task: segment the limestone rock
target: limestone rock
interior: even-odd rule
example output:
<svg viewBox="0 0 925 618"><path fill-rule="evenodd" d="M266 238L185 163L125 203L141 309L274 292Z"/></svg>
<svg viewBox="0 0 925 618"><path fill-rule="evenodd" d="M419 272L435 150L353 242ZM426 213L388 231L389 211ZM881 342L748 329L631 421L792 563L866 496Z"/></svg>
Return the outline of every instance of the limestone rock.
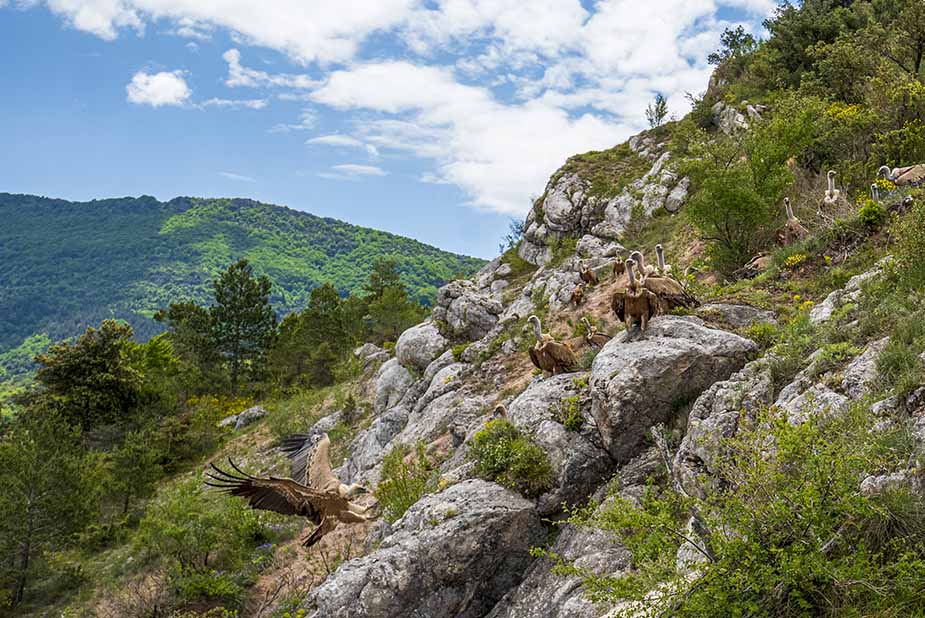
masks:
<svg viewBox="0 0 925 618"><path fill-rule="evenodd" d="M382 365L377 373L375 391L375 410L380 413L398 404L414 381L412 374L401 364L397 358L393 358Z"/></svg>
<svg viewBox="0 0 925 618"><path fill-rule="evenodd" d="M312 591L305 603L308 618L426 618L452 615L457 618L478 618L485 615L505 593L519 583L530 560L529 549L542 541L545 531L531 502L495 484L479 480L469 480L452 486L439 494L426 496L407 511L375 552L343 564L319 586Z"/></svg>
<svg viewBox="0 0 925 618"><path fill-rule="evenodd" d="M666 316L654 319L644 336L635 331L629 338L625 332L608 342L595 359L591 370L592 412L602 436L604 446L617 462L627 462L638 453L649 430L653 425L669 422L681 403L694 399L713 383L727 378L745 364L749 355L758 349L750 340L728 332L707 328L700 319Z"/></svg>
<svg viewBox="0 0 925 618"><path fill-rule="evenodd" d="M449 347L449 342L443 337L434 323L429 320L423 323L405 330L400 336L395 347L396 357L402 365L422 372L429 364Z"/></svg>
<svg viewBox="0 0 925 618"><path fill-rule="evenodd" d="M452 339L462 339L468 341L476 341L488 334L495 325L503 309L501 302L490 296L479 292L475 284L470 281L456 280L438 290L436 306L433 311L433 318L441 327L443 335Z"/></svg>
<svg viewBox="0 0 925 618"><path fill-rule="evenodd" d="M697 315L707 320L715 318L733 328L744 328L760 322L776 324L776 318L774 312L742 304L708 303L698 308Z"/></svg>
<svg viewBox="0 0 925 618"><path fill-rule="evenodd" d="M588 373L559 374L533 383L508 405L510 421L529 435L546 451L556 479L553 489L540 497L538 508L542 516L560 511L563 502L574 505L584 501L614 469L613 462L602 446L599 434L590 413L590 393L587 385ZM571 405L578 417L579 427L568 430L561 422Z"/></svg>
<svg viewBox="0 0 925 618"><path fill-rule="evenodd" d="M712 475L724 454L721 441L736 434L741 424L751 422L762 407L771 405L774 399L774 389L770 366L772 359L765 357L750 363L727 380L715 383L698 397L689 415L686 433L677 452L673 465L673 473L688 493L692 495L704 496L706 488L702 486L702 475Z"/></svg>
<svg viewBox="0 0 925 618"><path fill-rule="evenodd" d="M870 343L863 353L853 360L845 369L842 387L845 393L852 399L860 399L869 392L871 386L877 378L879 374L877 367L878 358L889 342L889 336Z"/></svg>

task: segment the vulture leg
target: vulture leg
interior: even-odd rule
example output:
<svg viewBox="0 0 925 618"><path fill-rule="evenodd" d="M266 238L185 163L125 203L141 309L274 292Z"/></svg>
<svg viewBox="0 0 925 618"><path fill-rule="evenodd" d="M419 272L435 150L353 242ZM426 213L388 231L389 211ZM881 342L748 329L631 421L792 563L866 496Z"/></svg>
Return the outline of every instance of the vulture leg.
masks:
<svg viewBox="0 0 925 618"><path fill-rule="evenodd" d="M322 521L302 543L305 548L311 547L320 541L323 536L337 527L338 523L337 518L333 516L328 516Z"/></svg>

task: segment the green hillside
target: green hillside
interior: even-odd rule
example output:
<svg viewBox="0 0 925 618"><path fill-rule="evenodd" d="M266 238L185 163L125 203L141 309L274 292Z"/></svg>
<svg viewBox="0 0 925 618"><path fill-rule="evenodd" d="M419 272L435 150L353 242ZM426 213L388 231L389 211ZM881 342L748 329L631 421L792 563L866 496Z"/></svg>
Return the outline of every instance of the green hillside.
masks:
<svg viewBox="0 0 925 618"><path fill-rule="evenodd" d="M259 273L268 275L274 284L272 304L281 313L304 306L311 290L326 281L334 284L342 295L360 290L376 257L393 257L413 297L427 304L433 297L437 287L457 274L471 274L481 266L482 260L445 252L414 240L247 199L207 199L180 197L163 203L150 196L98 200L82 203L34 196L0 193L0 356L21 347L28 337L42 333L44 341L75 335L109 317L125 318L143 339L160 330L151 317L156 310L183 298L205 303L210 297L212 279L235 259L247 257Z"/></svg>

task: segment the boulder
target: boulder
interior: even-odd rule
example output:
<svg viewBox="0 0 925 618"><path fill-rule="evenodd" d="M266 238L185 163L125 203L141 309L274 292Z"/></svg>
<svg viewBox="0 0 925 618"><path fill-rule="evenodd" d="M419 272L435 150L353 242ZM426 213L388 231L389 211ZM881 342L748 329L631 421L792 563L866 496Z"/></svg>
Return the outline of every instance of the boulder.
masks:
<svg viewBox="0 0 925 618"><path fill-rule="evenodd" d="M697 315L707 320L717 320L728 325L733 328L745 328L759 322L764 322L776 324L776 318L774 312L742 304L709 303L697 308Z"/></svg>
<svg viewBox="0 0 925 618"><path fill-rule="evenodd" d="M617 462L626 462L638 454L646 435L655 424L668 423L685 403L693 400L714 383L725 379L745 365L749 356L758 349L752 341L731 333L706 327L700 319L689 317L663 316L652 321L644 335L635 330L628 338L626 331L608 342L594 360L591 371L592 412L606 448Z"/></svg>
<svg viewBox="0 0 925 618"><path fill-rule="evenodd" d="M262 406L257 405L247 409L236 415L229 416L219 421L218 426L223 427L233 426L233 430L239 430L266 416L267 412Z"/></svg>
<svg viewBox="0 0 925 618"><path fill-rule="evenodd" d="M391 448L392 441L407 425L410 411L406 408L400 405L386 411L375 418L369 427L359 433L350 446L350 456L338 470L338 477L347 483L363 481L368 482L378 482L378 466L382 461Z"/></svg>
<svg viewBox="0 0 925 618"><path fill-rule="evenodd" d="M860 399L870 391L870 387L878 377L877 360L889 342L889 336L869 344L863 353L851 361L844 371L844 377L842 383L842 389L849 397L856 400Z"/></svg>
<svg viewBox="0 0 925 618"><path fill-rule="evenodd" d="M722 441L735 435L741 424L752 422L762 407L770 406L774 400L774 387L771 371L772 358L764 357L748 364L728 379L714 384L698 397L688 417L687 430L678 450L672 467L674 475L688 494L704 497L706 492L704 485L715 472L717 465L725 454Z"/></svg>
<svg viewBox="0 0 925 618"><path fill-rule="evenodd" d="M603 448L599 434L590 413L590 396L587 372L560 375L536 381L508 405L509 417L512 423L529 435L546 451L556 479L552 490L540 497L538 507L540 514L545 516L561 511L562 504L576 505L584 501L614 469L614 463ZM568 430L562 422L570 407L579 415L579 427Z"/></svg>
<svg viewBox="0 0 925 618"><path fill-rule="evenodd" d="M377 374L375 388L375 409L377 413L382 412L398 404L414 381L412 374L401 364L397 358L393 358L382 365Z"/></svg>
<svg viewBox="0 0 925 618"><path fill-rule="evenodd" d="M855 302L861 297L862 285L881 275L885 266L892 258L888 256L878 261L873 268L850 279L843 289L833 291L820 303L814 307L810 313L810 321L814 324L819 324L828 321L837 309L846 304Z"/></svg>
<svg viewBox="0 0 925 618"><path fill-rule="evenodd" d="M519 583L530 560L529 549L544 539L545 530L531 502L493 483L479 480L469 480L452 486L441 493L426 496L410 508L374 553L344 563L310 594L304 605L308 618L429 618L433 617L478 618L487 614L504 594Z"/></svg>
<svg viewBox="0 0 925 618"><path fill-rule="evenodd" d="M491 331L503 310L501 302L489 295L480 293L472 281L456 280L438 290L436 304L433 313L433 318L440 326L442 335L450 338L471 341L479 340Z"/></svg>
<svg viewBox="0 0 925 618"><path fill-rule="evenodd" d="M814 416L822 414L835 415L847 409L850 401L847 397L832 390L823 384L816 384L793 398L783 403L780 407L787 415L789 422L796 424L802 423Z"/></svg>
<svg viewBox="0 0 925 618"><path fill-rule="evenodd" d="M375 362L384 362L389 359L390 355L387 351L371 343L366 343L354 350L354 356L361 360L365 367Z"/></svg>
<svg viewBox="0 0 925 618"><path fill-rule="evenodd" d="M432 361L443 353L449 346L449 342L443 337L435 324L431 320L403 331L395 345L396 357L403 366L422 372Z"/></svg>

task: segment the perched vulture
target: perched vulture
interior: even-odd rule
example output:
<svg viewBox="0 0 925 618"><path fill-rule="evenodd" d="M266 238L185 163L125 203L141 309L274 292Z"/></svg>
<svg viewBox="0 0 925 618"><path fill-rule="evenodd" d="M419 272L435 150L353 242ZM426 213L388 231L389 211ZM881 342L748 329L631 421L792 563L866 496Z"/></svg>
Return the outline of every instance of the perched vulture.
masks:
<svg viewBox="0 0 925 618"><path fill-rule="evenodd" d="M800 222L794 215L789 198L785 197L784 202L787 220L784 226L777 231L777 243L782 246L786 246L802 240L808 237L810 233Z"/></svg>
<svg viewBox="0 0 925 618"><path fill-rule="evenodd" d="M585 283L591 286L597 285L599 280L597 274L593 269L588 267L586 263L583 260L580 264L580 268L579 272L581 280Z"/></svg>
<svg viewBox="0 0 925 618"><path fill-rule="evenodd" d="M638 268L637 277L643 280L648 276L656 273L655 267L646 263L644 256L640 251L636 250L630 254L630 258L635 262L635 266Z"/></svg>
<svg viewBox="0 0 925 618"><path fill-rule="evenodd" d="M840 191L835 188L834 178L837 173L834 169L827 172L827 189L823 201L824 205L834 205L838 203L840 195ZM788 215L788 223L792 215L791 211Z"/></svg>
<svg viewBox="0 0 925 618"><path fill-rule="evenodd" d="M625 262L628 279L630 283L627 288L615 291L611 298L611 307L619 320L625 324L628 333L634 324L638 320L642 333L647 329L648 321L656 316L659 311L659 304L657 296L649 290L637 279L634 271L635 260L630 259Z"/></svg>
<svg viewBox="0 0 925 618"><path fill-rule="evenodd" d="M324 433L312 448L306 450L305 445L309 441L306 436L294 436L284 441L283 450L287 451L293 459L292 469L294 479L270 478L258 478L244 472L229 458L228 463L236 474L223 470L210 463L214 473L206 473L210 480L207 485L219 488L232 495L245 498L251 508L271 511L286 515L298 515L308 519L317 527L302 541L305 547L311 547L340 523L360 523L374 519L366 514L372 507L363 507L351 501L351 497L367 491L359 485L346 486L333 474L329 458L330 440Z"/></svg>
<svg viewBox="0 0 925 618"><path fill-rule="evenodd" d="M550 335L542 332L540 320L537 316L531 315L528 321L533 324L537 342L528 351L532 362L538 368L553 375L575 371L578 366L578 360L573 350L568 344L555 341Z"/></svg>
<svg viewBox="0 0 925 618"><path fill-rule="evenodd" d="M611 337L596 330L587 318L583 317L582 320L586 330L585 339L588 345L593 348L596 349L602 348L611 338Z"/></svg>
<svg viewBox="0 0 925 618"><path fill-rule="evenodd" d="M670 275L672 269L670 265L667 264L664 255L664 249L662 244L656 244L655 249L657 257L657 273L666 276Z"/></svg>
<svg viewBox="0 0 925 618"><path fill-rule="evenodd" d="M898 186L915 185L922 183L925 179L925 163L921 163L915 165L891 169L886 166L882 166L877 174L886 178Z"/></svg>
<svg viewBox="0 0 925 618"><path fill-rule="evenodd" d="M584 286L580 283L573 291L570 298L570 301L573 306L577 307L584 302Z"/></svg>

